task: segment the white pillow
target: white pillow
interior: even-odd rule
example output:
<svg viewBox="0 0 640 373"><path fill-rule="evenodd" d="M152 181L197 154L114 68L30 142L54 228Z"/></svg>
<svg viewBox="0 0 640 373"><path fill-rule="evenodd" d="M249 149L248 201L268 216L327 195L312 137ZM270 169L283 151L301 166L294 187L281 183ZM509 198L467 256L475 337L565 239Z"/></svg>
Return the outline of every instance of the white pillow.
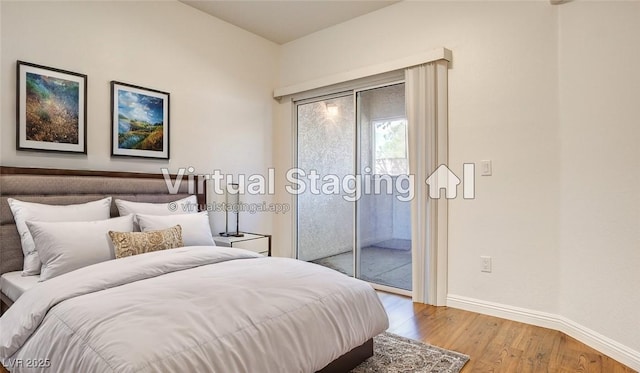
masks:
<svg viewBox="0 0 640 373"><path fill-rule="evenodd" d="M44 281L71 271L87 266L115 258L112 242L108 234L109 231L129 232L133 231L133 215L110 219L87 222L36 222L30 221L26 223L33 237L39 255L42 262L40 281Z"/></svg>
<svg viewBox="0 0 640 373"><path fill-rule="evenodd" d="M198 202L196 196L190 196L173 202L165 203L153 203L135 202L118 199L114 200L120 216L125 216L131 214L165 215L196 213L198 212Z"/></svg>
<svg viewBox="0 0 640 373"><path fill-rule="evenodd" d="M111 196L100 200L82 204L62 205L51 205L21 201L11 198L7 199L9 205L14 217L16 223L16 227L21 238L21 244L24 255L23 276L35 275L40 273L41 262L35 249L35 245L31 234L26 224L26 221L60 222L67 221L90 221L108 219L110 216Z"/></svg>
<svg viewBox="0 0 640 373"><path fill-rule="evenodd" d="M164 216L137 214L137 220L141 231L159 230L175 226L180 225L182 229L182 237L184 246L215 246L210 227L208 212L201 212L196 214L168 215Z"/></svg>

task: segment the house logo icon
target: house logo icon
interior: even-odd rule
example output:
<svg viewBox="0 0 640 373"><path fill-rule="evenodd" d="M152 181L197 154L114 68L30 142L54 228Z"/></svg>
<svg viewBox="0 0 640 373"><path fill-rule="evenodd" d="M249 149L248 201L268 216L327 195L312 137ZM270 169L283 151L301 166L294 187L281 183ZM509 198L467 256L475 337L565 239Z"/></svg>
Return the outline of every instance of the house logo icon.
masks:
<svg viewBox="0 0 640 373"><path fill-rule="evenodd" d="M433 199L441 199L441 192L444 188L444 194L446 199L453 199L457 197L458 185L461 184L461 180L454 172L449 169L446 165L442 164L427 178L425 182L429 187L429 197ZM475 198L475 163L465 163L463 166L463 199L471 199Z"/></svg>

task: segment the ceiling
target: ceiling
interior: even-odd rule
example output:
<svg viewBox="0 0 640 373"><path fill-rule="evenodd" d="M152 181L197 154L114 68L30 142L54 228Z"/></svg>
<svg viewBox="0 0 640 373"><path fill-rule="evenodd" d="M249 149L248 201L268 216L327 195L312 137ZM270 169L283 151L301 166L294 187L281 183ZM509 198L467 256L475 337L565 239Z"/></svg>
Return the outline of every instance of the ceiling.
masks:
<svg viewBox="0 0 640 373"><path fill-rule="evenodd" d="M184 3L225 21L279 44L283 44L320 30L357 17L398 2L400 0L388 1L362 1L335 1L327 0L323 1L311 0L278 1L240 0L232 1L206 0L179 0Z"/></svg>

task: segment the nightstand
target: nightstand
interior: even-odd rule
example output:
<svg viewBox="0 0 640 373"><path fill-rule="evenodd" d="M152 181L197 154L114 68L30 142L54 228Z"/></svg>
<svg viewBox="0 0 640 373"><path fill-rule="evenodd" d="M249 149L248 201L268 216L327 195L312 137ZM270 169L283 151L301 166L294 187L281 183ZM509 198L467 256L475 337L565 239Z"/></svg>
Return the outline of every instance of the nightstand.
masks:
<svg viewBox="0 0 640 373"><path fill-rule="evenodd" d="M253 233L241 232L245 235L242 237L230 237L214 236L213 238L217 246L239 248L249 250L267 256L271 256L271 235Z"/></svg>

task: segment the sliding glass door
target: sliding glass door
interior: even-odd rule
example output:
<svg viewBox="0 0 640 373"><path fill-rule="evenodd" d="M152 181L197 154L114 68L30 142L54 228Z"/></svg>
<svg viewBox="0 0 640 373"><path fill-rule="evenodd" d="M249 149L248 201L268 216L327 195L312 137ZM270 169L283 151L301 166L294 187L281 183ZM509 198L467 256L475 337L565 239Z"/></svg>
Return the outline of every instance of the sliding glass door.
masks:
<svg viewBox="0 0 640 373"><path fill-rule="evenodd" d="M408 171L407 122L405 114L404 83L397 83L304 101L296 102L297 132L297 179L304 184L304 192L297 195L297 251L299 259L314 262L362 279L382 288L411 290L411 242Z"/></svg>

